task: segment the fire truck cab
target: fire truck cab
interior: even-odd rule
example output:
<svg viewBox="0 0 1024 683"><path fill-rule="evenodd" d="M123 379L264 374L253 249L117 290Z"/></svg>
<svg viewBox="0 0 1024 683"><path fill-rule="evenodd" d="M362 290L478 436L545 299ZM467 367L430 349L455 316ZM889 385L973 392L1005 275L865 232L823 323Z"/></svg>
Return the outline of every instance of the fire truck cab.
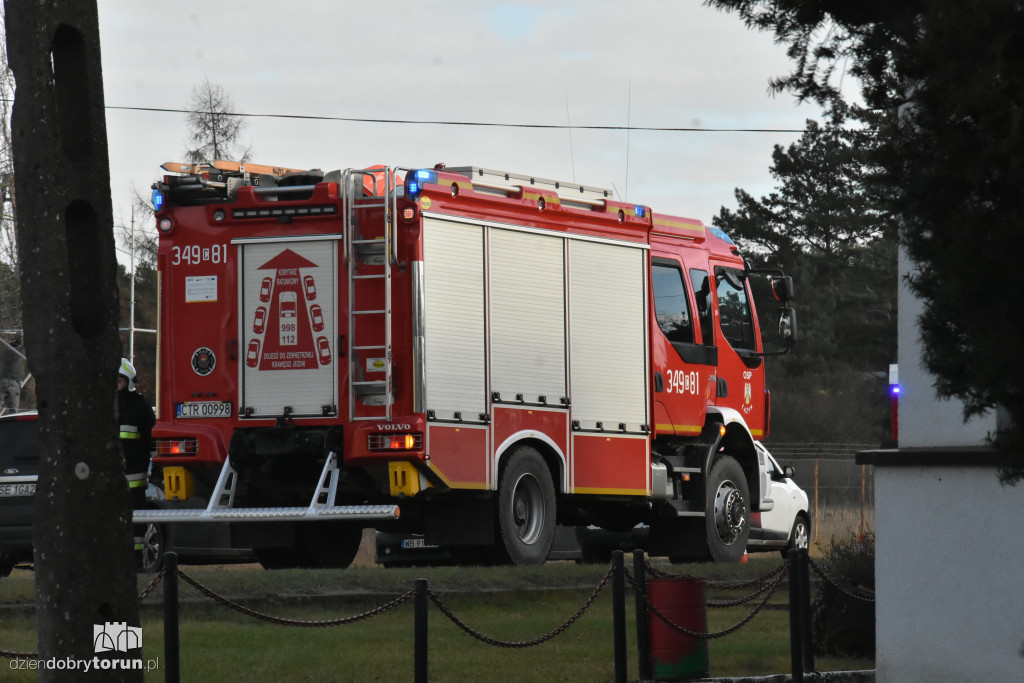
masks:
<svg viewBox="0 0 1024 683"><path fill-rule="evenodd" d="M650 524L652 553L738 562L745 549L751 513L771 508L766 467L753 443L767 435L769 414L762 339L749 283L765 276L781 303L777 316L784 346L796 341L791 280L780 273L751 272L728 236L695 220L658 214L647 206L617 202L609 190L472 167L412 169L383 167L322 172L216 162L201 166L171 164L153 192L159 233L160 323L157 452L152 463L163 472L168 505L160 511L136 511L136 520L222 522L268 566L345 566L354 557L363 527L411 529L470 558L529 564L546 560L557 524L624 529Z"/></svg>

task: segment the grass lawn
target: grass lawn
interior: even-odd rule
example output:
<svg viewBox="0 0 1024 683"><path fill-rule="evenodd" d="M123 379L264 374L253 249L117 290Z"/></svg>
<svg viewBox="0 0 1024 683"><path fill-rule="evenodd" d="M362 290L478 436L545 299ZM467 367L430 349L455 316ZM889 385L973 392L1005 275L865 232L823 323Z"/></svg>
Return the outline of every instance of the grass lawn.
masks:
<svg viewBox="0 0 1024 683"><path fill-rule="evenodd" d="M256 567L184 567L186 572L221 595L241 600L257 611L291 619L324 620L361 614L409 590L417 577L427 578L432 591L462 620L487 636L506 641L531 640L561 625L592 594L608 567L550 563L542 567L380 569L371 567L334 571L264 571ZM401 681L413 678L413 604L411 600L386 613L353 624L322 628L297 628L258 621L213 602L182 581L181 585L181 668L183 681ZM605 681L614 678L611 583L573 626L545 644L523 649L495 647L480 642L463 632L432 605L429 614L429 668L431 680L544 681ZM709 642L710 674L717 676L763 675L789 672L789 626L785 585L770 598L770 605L737 633ZM0 650L35 651L34 619L30 608L10 606L32 601L32 573L20 570L0 582ZM162 681L166 661L163 654L162 591L159 586L143 604L144 660L160 659L159 668L147 675L147 681ZM662 566L667 572L688 573L720 581L764 576L780 564L775 555L755 558L743 565ZM733 625L751 613L754 604L708 611L709 630L713 632ZM637 679L636 635L632 591L627 592L628 676ZM817 659L817 670L827 671L874 668L870 660ZM35 681L32 672L11 671L2 659L4 681ZM743 593L710 591L711 598L727 599ZM147 585L149 577L139 577L139 590Z"/></svg>

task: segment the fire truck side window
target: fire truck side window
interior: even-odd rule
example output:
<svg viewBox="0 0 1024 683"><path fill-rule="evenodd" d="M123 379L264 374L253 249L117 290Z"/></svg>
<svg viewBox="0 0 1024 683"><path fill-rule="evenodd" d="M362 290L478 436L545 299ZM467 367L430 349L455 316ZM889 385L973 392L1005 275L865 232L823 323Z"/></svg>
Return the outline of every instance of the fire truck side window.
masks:
<svg viewBox="0 0 1024 683"><path fill-rule="evenodd" d="M754 334L750 308L747 292L744 286L743 272L739 270L715 267L715 280L722 333L735 350L755 350Z"/></svg>
<svg viewBox="0 0 1024 683"><path fill-rule="evenodd" d="M693 343L694 337L689 302L685 289L680 268L673 266L654 263L652 267L652 277L657 323L670 342Z"/></svg>
<svg viewBox="0 0 1024 683"><path fill-rule="evenodd" d="M697 310L697 317L703 345L714 345L711 318L711 290L708 272L700 269L691 269L689 274L695 295Z"/></svg>

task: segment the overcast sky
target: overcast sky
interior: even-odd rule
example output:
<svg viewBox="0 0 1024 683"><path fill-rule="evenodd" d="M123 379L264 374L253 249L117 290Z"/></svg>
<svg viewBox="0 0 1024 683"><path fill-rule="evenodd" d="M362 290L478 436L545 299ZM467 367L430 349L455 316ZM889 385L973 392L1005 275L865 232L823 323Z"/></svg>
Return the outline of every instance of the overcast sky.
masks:
<svg viewBox="0 0 1024 683"><path fill-rule="evenodd" d="M205 78L226 88L239 111L255 114L527 124L765 129L802 129L807 118L820 118L820 108L766 92L769 78L787 73L791 66L782 46L774 45L770 35L747 30L737 17L703 7L698 0L633 1L563 0L504 2L355 2L332 0L225 2L178 0L170 4L127 0L98 1L114 213L125 221L132 186L147 195L163 161L184 160L187 127L185 114L118 110L109 107L186 108L193 87ZM734 207L733 189L740 186L759 197L771 189L770 156L773 144L790 144L799 136L792 133L602 131L320 121L249 117L242 139L253 147L255 163L328 170L381 163L401 166L472 165L609 188L628 201L649 205L656 211L710 221L722 205Z"/></svg>

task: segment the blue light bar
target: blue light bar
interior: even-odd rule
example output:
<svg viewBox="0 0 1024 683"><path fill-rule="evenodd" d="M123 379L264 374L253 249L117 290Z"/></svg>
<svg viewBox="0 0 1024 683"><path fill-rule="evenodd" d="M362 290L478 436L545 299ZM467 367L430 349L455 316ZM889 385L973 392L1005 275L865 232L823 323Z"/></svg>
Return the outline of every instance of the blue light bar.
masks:
<svg viewBox="0 0 1024 683"><path fill-rule="evenodd" d="M420 169L415 171L407 176L406 185L406 192L407 196L415 196L422 190L422 186L428 183L437 184L437 175L436 171L425 169Z"/></svg>
<svg viewBox="0 0 1024 683"><path fill-rule="evenodd" d="M164 197L162 192L158 189L154 188L152 194L152 203L155 211L159 211L162 207L164 202Z"/></svg>
<svg viewBox="0 0 1024 683"><path fill-rule="evenodd" d="M893 396L897 396L901 393L901 389L900 385L896 384L890 386L890 392Z"/></svg>
<svg viewBox="0 0 1024 683"><path fill-rule="evenodd" d="M646 207L639 205L635 205L635 215L640 218L644 218L646 215Z"/></svg>

